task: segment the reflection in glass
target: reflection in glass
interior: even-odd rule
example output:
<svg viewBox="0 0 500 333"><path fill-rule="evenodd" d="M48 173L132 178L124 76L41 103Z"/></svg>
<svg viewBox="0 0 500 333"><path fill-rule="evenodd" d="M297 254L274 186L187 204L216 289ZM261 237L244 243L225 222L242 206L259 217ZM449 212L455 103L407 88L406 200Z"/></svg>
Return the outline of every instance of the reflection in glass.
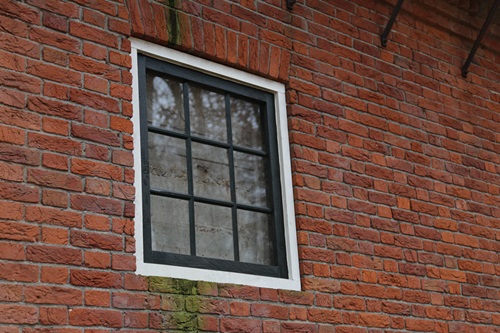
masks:
<svg viewBox="0 0 500 333"><path fill-rule="evenodd" d="M273 246L272 237L273 233L271 229L271 215L243 210L238 210L237 216L238 220L239 251L240 255L240 261L244 262L269 265L274 265Z"/></svg>
<svg viewBox="0 0 500 333"><path fill-rule="evenodd" d="M195 206L195 221L196 243L196 251L198 256L221 259L234 260L233 238L231 209L227 207L196 203Z"/></svg>
<svg viewBox="0 0 500 333"><path fill-rule="evenodd" d="M269 186L269 179L267 170L267 158L259 156L237 152L234 152L235 177L236 191L236 198L238 203L241 204L255 205L263 207L270 207L268 200L267 186Z"/></svg>
<svg viewBox="0 0 500 333"><path fill-rule="evenodd" d="M160 189L183 193L187 193L187 173L186 150L186 144L184 140L174 138L149 132L148 135L149 159L150 187Z"/></svg>
<svg viewBox="0 0 500 333"><path fill-rule="evenodd" d="M181 82L156 72L148 70L146 73L147 97L147 109L148 125L175 131L185 132L185 127L183 103L183 87Z"/></svg>
<svg viewBox="0 0 500 333"><path fill-rule="evenodd" d="M226 124L225 101L224 95L194 86L189 86L189 96L191 133L196 136L201 136L212 139L227 142L227 129Z"/></svg>
<svg viewBox="0 0 500 333"><path fill-rule="evenodd" d="M260 109L258 104L231 97L230 99L231 113L231 119L233 142L236 145L243 146L259 150L263 150L264 144L264 139Z"/></svg>
<svg viewBox="0 0 500 333"><path fill-rule="evenodd" d="M192 159L194 190L194 194L198 196L202 196L216 199L229 201L231 197L230 194L230 179L228 163L228 157L227 150L207 145L192 142Z"/></svg>
<svg viewBox="0 0 500 333"><path fill-rule="evenodd" d="M181 254L190 254L189 218L188 201L181 200L170 198L151 195L151 227L152 247L153 251L167 252Z"/></svg>

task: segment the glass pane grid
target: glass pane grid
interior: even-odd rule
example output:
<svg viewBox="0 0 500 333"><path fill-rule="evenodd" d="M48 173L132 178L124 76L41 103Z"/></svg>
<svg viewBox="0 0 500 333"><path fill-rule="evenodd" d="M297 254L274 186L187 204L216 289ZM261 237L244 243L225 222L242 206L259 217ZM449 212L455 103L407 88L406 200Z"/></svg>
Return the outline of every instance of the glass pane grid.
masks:
<svg viewBox="0 0 500 333"><path fill-rule="evenodd" d="M179 143L167 145L174 150L166 163L162 156L167 148L161 148L159 143L153 145L157 155L149 158L149 163L155 168L151 175L151 197L162 198L168 205L155 203L154 224L150 231L161 228L161 236L167 233L165 227L159 227L159 218L176 217L170 223L177 232L181 232L186 243L186 229L190 239L184 247L171 234L160 240L160 235L154 235L154 251L183 254L188 254L191 246L191 256L210 258L262 265L276 266L274 236L274 212L270 177L268 144L262 104L256 103L201 85L192 84L187 80L173 79L170 84L168 75L159 74L149 82L148 91L152 86L157 90L156 95L156 105L148 114L148 133L156 133L157 141L185 143L185 151ZM183 171L167 169L171 162L187 165ZM168 214L178 208L175 202L184 202L183 209L173 214ZM178 185L165 186L173 179L179 179ZM162 206L170 208L162 215L159 210ZM173 97L177 92L182 97Z"/></svg>

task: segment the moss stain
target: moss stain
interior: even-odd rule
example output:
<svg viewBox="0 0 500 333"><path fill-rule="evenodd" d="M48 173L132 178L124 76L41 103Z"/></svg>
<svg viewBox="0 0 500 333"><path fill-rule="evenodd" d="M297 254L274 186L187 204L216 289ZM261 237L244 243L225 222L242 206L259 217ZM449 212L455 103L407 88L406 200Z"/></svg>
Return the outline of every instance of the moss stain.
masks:
<svg viewBox="0 0 500 333"><path fill-rule="evenodd" d="M176 304L175 308L179 311L173 311L163 312L163 327L170 332L172 331L185 332L198 332L199 324L201 321L199 315L199 310L202 305L202 301L198 293L197 282L188 280L159 277L148 277L148 290L151 292L173 294L172 301Z"/></svg>
<svg viewBox="0 0 500 333"><path fill-rule="evenodd" d="M176 7L176 0L168 0L167 21L167 26L169 37L169 44L174 44L179 45L181 42L180 26L179 24L178 13Z"/></svg>
<svg viewBox="0 0 500 333"><path fill-rule="evenodd" d="M188 280L160 277L149 277L149 291L154 292L159 292L175 294L188 295L197 295L197 282Z"/></svg>
<svg viewBox="0 0 500 333"><path fill-rule="evenodd" d="M173 329L181 331L198 332L198 314L183 311L181 312L174 312L166 314L164 318L166 323L166 328Z"/></svg>

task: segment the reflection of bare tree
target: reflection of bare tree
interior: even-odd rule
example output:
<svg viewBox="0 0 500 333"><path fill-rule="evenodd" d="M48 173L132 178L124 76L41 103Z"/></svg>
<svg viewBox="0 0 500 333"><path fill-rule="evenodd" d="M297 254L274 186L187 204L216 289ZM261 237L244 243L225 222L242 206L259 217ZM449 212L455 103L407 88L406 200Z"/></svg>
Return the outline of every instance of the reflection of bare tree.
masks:
<svg viewBox="0 0 500 333"><path fill-rule="evenodd" d="M146 77L148 112L148 124L156 127L183 132L185 128L185 124L183 104L183 88L181 82L170 78L166 78L159 76L159 74L148 71Z"/></svg>
<svg viewBox="0 0 500 333"><path fill-rule="evenodd" d="M189 108L191 128L191 133L197 136L201 136L220 141L227 142L227 131L225 105L225 97L224 95L195 86L189 86Z"/></svg>
<svg viewBox="0 0 500 333"><path fill-rule="evenodd" d="M231 110L231 118L234 144L261 150L263 147L264 137L263 132L263 126L260 111L260 107L258 104L235 98L230 98Z"/></svg>

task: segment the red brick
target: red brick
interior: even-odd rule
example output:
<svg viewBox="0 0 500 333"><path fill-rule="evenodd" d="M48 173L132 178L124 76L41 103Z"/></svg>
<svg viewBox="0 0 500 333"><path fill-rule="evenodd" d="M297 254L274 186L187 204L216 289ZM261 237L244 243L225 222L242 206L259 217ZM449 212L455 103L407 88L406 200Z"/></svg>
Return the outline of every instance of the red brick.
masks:
<svg viewBox="0 0 500 333"><path fill-rule="evenodd" d="M118 47L118 38L114 35L103 30L81 23L77 21L71 21L70 24L70 33L74 36L79 37L85 40L89 40L94 42L114 48Z"/></svg>
<svg viewBox="0 0 500 333"><path fill-rule="evenodd" d="M58 246L53 246L33 245L31 246L27 246L26 251L26 255L28 260L35 262L46 263L51 263L73 265L82 265L82 254L80 250L66 248Z"/></svg>
<svg viewBox="0 0 500 333"><path fill-rule="evenodd" d="M103 231L109 231L110 229L110 221L109 217L96 215L86 214L84 219L85 223L85 227L88 229Z"/></svg>
<svg viewBox="0 0 500 333"><path fill-rule="evenodd" d="M69 167L69 159L67 156L54 154L50 153L44 153L42 156L42 165L49 168L58 170L67 171L68 171Z"/></svg>
<svg viewBox="0 0 500 333"><path fill-rule="evenodd" d="M160 309L160 297L157 295L153 295L133 293L128 293L114 292L112 298L112 303L114 307L121 309Z"/></svg>
<svg viewBox="0 0 500 333"><path fill-rule="evenodd" d="M358 316L360 323L369 327L379 327L383 328L385 327L389 327L391 323L390 318L389 316L385 315L374 314L364 313L360 313Z"/></svg>
<svg viewBox="0 0 500 333"><path fill-rule="evenodd" d="M406 324L406 328L411 331L428 332L433 332L435 328L435 322L433 321L408 318L405 320Z"/></svg>
<svg viewBox="0 0 500 333"><path fill-rule="evenodd" d="M36 307L28 306L21 306L10 304L0 304L0 322L10 324L34 324L38 322L38 312Z"/></svg>
<svg viewBox="0 0 500 333"><path fill-rule="evenodd" d="M116 164L127 166L131 166L130 167L134 165L134 160L133 155L131 152L127 151L122 151L114 150L112 153L112 162Z"/></svg>
<svg viewBox="0 0 500 333"><path fill-rule="evenodd" d="M21 302L23 293L22 286L18 285L2 283L1 285L0 283L0 300L3 302Z"/></svg>
<svg viewBox="0 0 500 333"><path fill-rule="evenodd" d="M23 180L23 169L21 166L9 163L0 162L0 179L14 181L19 182Z"/></svg>
<svg viewBox="0 0 500 333"><path fill-rule="evenodd" d="M125 276L124 285L125 289L132 290L143 290L141 291L147 290L148 286L147 279L146 277L133 274L126 274Z"/></svg>
<svg viewBox="0 0 500 333"><path fill-rule="evenodd" d="M66 245L70 242L68 242L69 238L67 229L56 228L48 227L42 227L42 243L53 244Z"/></svg>
<svg viewBox="0 0 500 333"><path fill-rule="evenodd" d="M82 57L77 55L70 55L69 60L69 67L80 72L85 73L93 74L107 80L120 81L120 70L104 62L100 62L86 57ZM106 93L106 91L103 92Z"/></svg>
<svg viewBox="0 0 500 333"><path fill-rule="evenodd" d="M64 267L63 267L41 266L41 282L47 283L60 284L66 284L69 280L69 273L67 268L65 267Z"/></svg>
<svg viewBox="0 0 500 333"><path fill-rule="evenodd" d="M68 98L69 90L69 88L65 86L50 82L45 82L44 84L43 91L43 95L49 97L53 97L58 99L65 100Z"/></svg>
<svg viewBox="0 0 500 333"><path fill-rule="evenodd" d="M66 308L52 307L40 307L39 319L41 324L46 325L63 325L67 324L68 311Z"/></svg>
<svg viewBox="0 0 500 333"><path fill-rule="evenodd" d="M77 155L77 156L81 155L82 145L81 143L70 139L62 138L54 136L44 135L46 134L28 133L28 143L30 147L36 148L67 154Z"/></svg>
<svg viewBox="0 0 500 333"><path fill-rule="evenodd" d="M38 77L53 81L70 85L75 86L80 85L82 81L80 73L57 66L41 62L32 61L28 61L27 69L27 73Z"/></svg>
<svg viewBox="0 0 500 333"><path fill-rule="evenodd" d="M109 149L106 147L99 146L90 144L86 144L85 152L85 156L89 158L105 161L109 160Z"/></svg>
<svg viewBox="0 0 500 333"><path fill-rule="evenodd" d="M115 273L104 272L98 271L76 270L71 270L70 276L71 280L71 284L78 286L83 286L99 288L120 288L122 285L122 279L120 275Z"/></svg>
<svg viewBox="0 0 500 333"><path fill-rule="evenodd" d="M10 52L4 52L0 50L0 67L18 71L23 71L26 66L26 59Z"/></svg>
<svg viewBox="0 0 500 333"><path fill-rule="evenodd" d="M135 271L136 267L136 261L134 256L127 255L113 254L112 261L112 268L115 270L131 271Z"/></svg>
<svg viewBox="0 0 500 333"><path fill-rule="evenodd" d="M34 203L39 201L40 194L36 188L30 186L13 183L2 182L4 183L0 183L0 198L5 199L24 202L29 202Z"/></svg>
<svg viewBox="0 0 500 333"><path fill-rule="evenodd" d="M129 36L131 28L130 25L127 21L123 21L116 19L112 18L108 18L108 27L111 31L121 33ZM116 62L111 61L114 63ZM167 30L166 28L165 31Z"/></svg>
<svg viewBox="0 0 500 333"><path fill-rule="evenodd" d="M68 125L68 121L59 119L49 118L44 118L43 121L42 127L45 132L66 136L69 134Z"/></svg>
<svg viewBox="0 0 500 333"><path fill-rule="evenodd" d="M78 308L74 308L70 313L69 318L69 322L71 325L84 326L93 326L116 327L114 328L122 327L122 316L119 311L111 310L96 309Z"/></svg>
<svg viewBox="0 0 500 333"><path fill-rule="evenodd" d="M83 54L89 57L99 60L105 60L107 56L107 50L105 47L93 44L93 43L84 42L83 47Z"/></svg>
<svg viewBox="0 0 500 333"><path fill-rule="evenodd" d="M103 110L108 111L112 113L119 113L119 104L117 100L112 98L107 97L103 95L96 93L72 88L74 89L70 89L70 101L86 106L94 108L98 110Z"/></svg>
<svg viewBox="0 0 500 333"><path fill-rule="evenodd" d="M39 227L34 225L17 222L9 222L3 221L0 224L0 234L2 239L5 239L19 241L36 242L39 238Z"/></svg>
<svg viewBox="0 0 500 333"><path fill-rule="evenodd" d="M25 260L25 258L24 247L20 244L18 244L10 242L0 242L0 259L15 260Z"/></svg>
<svg viewBox="0 0 500 333"><path fill-rule="evenodd" d="M73 305L77 305L82 304L83 296L82 291L77 289L52 286L33 286L29 287L26 287L24 292L25 298L25 302L29 303L48 304Z"/></svg>
<svg viewBox="0 0 500 333"><path fill-rule="evenodd" d="M220 321L220 332L230 332L253 333L262 332L261 329L260 321L256 319L244 318L222 318Z"/></svg>
<svg viewBox="0 0 500 333"><path fill-rule="evenodd" d="M38 58L40 54L40 48L37 44L22 38L8 34L0 33L0 41L2 45L3 50L13 53L22 55L27 56L33 58Z"/></svg>
<svg viewBox="0 0 500 333"><path fill-rule="evenodd" d="M79 159L74 158L72 161L71 170L74 173L87 176L91 176L115 180L122 180L122 169L121 167L99 162L89 160Z"/></svg>
<svg viewBox="0 0 500 333"><path fill-rule="evenodd" d="M128 311L124 313L124 324L126 327L137 328L144 328L148 327L149 317L148 313L142 312L136 311L138 312Z"/></svg>
<svg viewBox="0 0 500 333"><path fill-rule="evenodd" d="M4 263L0 263L0 279L9 281L22 282L38 282L38 267L34 265L3 262Z"/></svg>
<svg viewBox="0 0 500 333"><path fill-rule="evenodd" d="M14 89L32 93L40 93L41 89L41 80L37 78L23 74L18 73L4 70L0 70L0 84L5 87L13 88Z"/></svg>
<svg viewBox="0 0 500 333"><path fill-rule="evenodd" d="M26 210L26 219L29 221L47 224L70 227L77 227L77 228L82 226L82 219L81 214L61 209L45 207L29 206Z"/></svg>
<svg viewBox="0 0 500 333"><path fill-rule="evenodd" d="M68 23L67 19L63 17L53 13L47 12L45 12L42 19L42 22L44 26L60 31L65 32L67 32L68 28Z"/></svg>
<svg viewBox="0 0 500 333"><path fill-rule="evenodd" d="M0 92L1 92L0 97L0 103L10 106L18 108L24 108L26 104L26 97L25 93L20 92L16 90L12 90L7 88L1 87Z"/></svg>
<svg viewBox="0 0 500 333"><path fill-rule="evenodd" d="M53 47L59 48L68 52L77 53L81 48L81 41L77 39L62 33L51 31L50 30L37 27L35 27L30 30L30 39L41 44L55 46Z"/></svg>
<svg viewBox="0 0 500 333"><path fill-rule="evenodd" d="M105 198L86 195L71 195L71 207L76 210L84 211L88 211L98 213L114 215L122 215L122 205L120 201L112 199L105 199Z"/></svg>
<svg viewBox="0 0 500 333"><path fill-rule="evenodd" d="M62 189L70 191L81 191L83 187L81 178L67 173L63 173L54 171L50 171L38 169L30 169L28 172L28 182L43 186L54 188Z"/></svg>
<svg viewBox="0 0 500 333"><path fill-rule="evenodd" d="M87 248L98 248L106 250L123 250L123 241L122 237L101 233L88 232L77 230L71 230L71 244L75 246Z"/></svg>
<svg viewBox="0 0 500 333"><path fill-rule="evenodd" d="M111 304L111 294L109 291L95 290L86 290L85 293L85 305L94 306L109 307Z"/></svg>
<svg viewBox="0 0 500 333"><path fill-rule="evenodd" d="M110 267L111 257L109 253L97 252L85 252L85 266L93 268L108 268Z"/></svg>
<svg viewBox="0 0 500 333"><path fill-rule="evenodd" d="M106 145L115 146L120 146L120 138L117 133L114 133L110 131L89 126L73 124L71 127L71 132L75 137L92 141L101 143Z"/></svg>

